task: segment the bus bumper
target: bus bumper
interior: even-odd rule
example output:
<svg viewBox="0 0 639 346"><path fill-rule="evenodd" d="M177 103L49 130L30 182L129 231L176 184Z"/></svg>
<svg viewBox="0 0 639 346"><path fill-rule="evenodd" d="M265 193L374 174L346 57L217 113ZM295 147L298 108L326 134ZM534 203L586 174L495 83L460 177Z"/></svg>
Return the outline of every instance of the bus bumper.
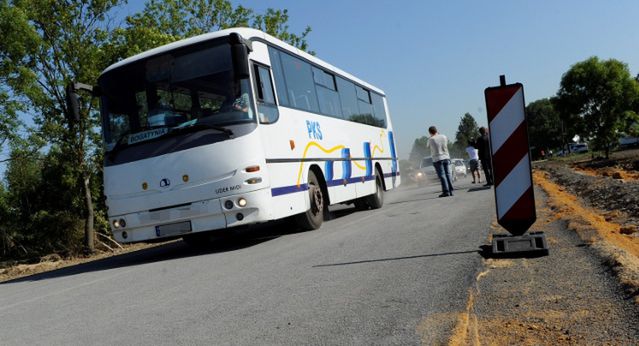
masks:
<svg viewBox="0 0 639 346"><path fill-rule="evenodd" d="M270 187L264 189L207 200L163 208L109 217L111 227L114 237L118 242L127 243L148 241L166 238L173 238L194 233L221 229L262 222L270 220L269 203L272 199ZM121 227L115 228L114 223L117 220ZM246 204L242 206L242 198Z"/></svg>

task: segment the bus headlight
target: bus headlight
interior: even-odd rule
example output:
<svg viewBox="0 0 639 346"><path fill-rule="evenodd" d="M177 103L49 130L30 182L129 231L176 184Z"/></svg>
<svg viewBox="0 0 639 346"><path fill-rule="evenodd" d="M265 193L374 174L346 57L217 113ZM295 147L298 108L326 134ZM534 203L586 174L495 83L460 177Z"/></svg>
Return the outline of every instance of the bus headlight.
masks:
<svg viewBox="0 0 639 346"><path fill-rule="evenodd" d="M247 202L245 198L239 198L237 201L238 206L243 207L245 207L247 204Z"/></svg>
<svg viewBox="0 0 639 346"><path fill-rule="evenodd" d="M260 177L255 177L246 180L244 181L248 184L257 184L262 182L262 178Z"/></svg>
<svg viewBox="0 0 639 346"><path fill-rule="evenodd" d="M224 206L225 208L230 210L230 209L234 208L232 207L234 206L232 201L231 200L227 200L226 202L225 200Z"/></svg>
<svg viewBox="0 0 639 346"><path fill-rule="evenodd" d="M124 219L120 219L118 220L116 219L112 221L113 226L115 229L122 228L126 227L126 221Z"/></svg>

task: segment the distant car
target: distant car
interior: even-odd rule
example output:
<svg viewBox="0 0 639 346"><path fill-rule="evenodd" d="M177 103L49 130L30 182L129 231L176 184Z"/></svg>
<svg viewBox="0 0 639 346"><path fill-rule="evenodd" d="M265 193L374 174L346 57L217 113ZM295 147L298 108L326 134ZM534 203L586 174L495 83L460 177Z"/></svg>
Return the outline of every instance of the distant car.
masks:
<svg viewBox="0 0 639 346"><path fill-rule="evenodd" d="M435 182L438 178L434 167L433 162L431 157L424 157L421 162L419 167L414 173L413 178L418 185L421 186L425 185L430 182Z"/></svg>
<svg viewBox="0 0 639 346"><path fill-rule="evenodd" d="M569 143L570 150L571 152L576 153L581 153L588 152L588 147L587 143L571 143L570 145Z"/></svg>
<svg viewBox="0 0 639 346"><path fill-rule="evenodd" d="M625 136L619 139L619 144L621 148L639 147L639 137Z"/></svg>
<svg viewBox="0 0 639 346"><path fill-rule="evenodd" d="M434 167L432 157L424 157L421 162L419 169L414 172L413 178L419 186L422 186L434 182L440 182ZM457 170L452 168L456 166L452 163L451 172L454 181L458 180L457 179Z"/></svg>
<svg viewBox="0 0 639 346"><path fill-rule="evenodd" d="M457 177L463 176L464 178L467 176L467 172L468 170L466 165L465 164L463 159L452 159L451 161L455 174L453 174L453 178L455 181L459 178Z"/></svg>

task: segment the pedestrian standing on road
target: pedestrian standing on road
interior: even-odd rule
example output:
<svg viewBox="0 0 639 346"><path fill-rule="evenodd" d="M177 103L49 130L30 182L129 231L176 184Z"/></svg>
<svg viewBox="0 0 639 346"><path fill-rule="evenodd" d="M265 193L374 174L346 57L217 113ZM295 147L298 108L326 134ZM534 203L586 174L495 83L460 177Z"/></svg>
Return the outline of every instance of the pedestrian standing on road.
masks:
<svg viewBox="0 0 639 346"><path fill-rule="evenodd" d="M479 130L480 136L476 141L475 146L478 150L478 155L482 165L485 174L485 178L487 183L483 186L492 186L494 182L493 180L492 163L492 158L490 149L490 145L488 133L488 129L482 126Z"/></svg>
<svg viewBox="0 0 639 346"><path fill-rule="evenodd" d="M442 192L438 197L444 197L453 196L453 190L451 169L450 167L451 163L448 151L448 141L446 136L438 133L435 126L431 126L428 130L431 136L428 140L427 144L430 149L433 164L441 183L442 188Z"/></svg>
<svg viewBox="0 0 639 346"><path fill-rule="evenodd" d="M468 146L465 149L469 157L469 163L471 174L473 178L472 184L476 183L475 175L477 175L477 182L481 184L481 177L479 169L479 163L478 150L474 146L474 140L469 140Z"/></svg>

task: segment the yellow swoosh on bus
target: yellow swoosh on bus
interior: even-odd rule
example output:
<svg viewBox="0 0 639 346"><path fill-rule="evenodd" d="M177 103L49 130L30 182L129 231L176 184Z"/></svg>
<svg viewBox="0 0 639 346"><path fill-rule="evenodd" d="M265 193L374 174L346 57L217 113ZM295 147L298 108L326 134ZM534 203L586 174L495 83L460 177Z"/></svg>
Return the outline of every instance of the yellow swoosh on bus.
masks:
<svg viewBox="0 0 639 346"><path fill-rule="evenodd" d="M343 145L338 145L333 147L329 149L326 149L316 142L309 142L305 148L301 159L305 159L307 155L307 153L310 147L314 146L319 148L319 149L325 153L329 154L337 150L339 150L345 148L345 146ZM301 181L303 169L304 162L301 162L298 174L297 184L298 188L301 184Z"/></svg>
<svg viewBox="0 0 639 346"><path fill-rule="evenodd" d="M383 139L382 138L384 134L384 133L383 129L380 133L380 143L381 147L377 145L374 146L373 149L371 156L371 158L375 157L375 152L377 151L381 153L384 153L383 143ZM357 167L362 170L366 170L366 166L360 164L356 161L352 161L353 164Z"/></svg>
<svg viewBox="0 0 639 346"><path fill-rule="evenodd" d="M384 153L383 142L382 138L384 134L384 133L383 129L380 133L380 139L381 149L379 146L375 145L373 149L372 154L371 156L373 157L375 156L375 152L376 150L380 152L380 153Z"/></svg>
<svg viewBox="0 0 639 346"><path fill-rule="evenodd" d="M329 149L322 147L319 143L315 142L309 142L306 146L303 152L302 159L305 159L311 146L315 146L325 153L329 154L337 150L345 148L345 145L338 145L333 147ZM384 149L383 138L384 133L383 129L380 133L380 143L381 147L377 145L374 146L371 156L371 158L375 156L375 152L378 151L381 153L384 153ZM300 167L298 173L297 186L300 187L301 183L304 162L300 162ZM366 166L361 164L354 160L350 161L357 167L362 170L366 170Z"/></svg>

